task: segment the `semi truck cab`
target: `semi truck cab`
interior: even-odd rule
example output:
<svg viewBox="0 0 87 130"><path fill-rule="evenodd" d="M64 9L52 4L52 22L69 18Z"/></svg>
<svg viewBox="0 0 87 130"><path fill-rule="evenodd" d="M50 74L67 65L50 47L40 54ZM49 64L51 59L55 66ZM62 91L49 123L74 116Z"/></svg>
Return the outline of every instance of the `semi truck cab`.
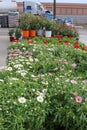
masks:
<svg viewBox="0 0 87 130"><path fill-rule="evenodd" d="M23 4L24 8L24 12L27 13L29 13L37 15L41 15L48 18L48 19L53 20L53 13L51 11L47 10L45 10L43 6L40 2L30 1L24 1Z"/></svg>
<svg viewBox="0 0 87 130"><path fill-rule="evenodd" d="M45 11L43 7L40 2L28 1L24 1L24 12L29 13L41 15L45 13Z"/></svg>

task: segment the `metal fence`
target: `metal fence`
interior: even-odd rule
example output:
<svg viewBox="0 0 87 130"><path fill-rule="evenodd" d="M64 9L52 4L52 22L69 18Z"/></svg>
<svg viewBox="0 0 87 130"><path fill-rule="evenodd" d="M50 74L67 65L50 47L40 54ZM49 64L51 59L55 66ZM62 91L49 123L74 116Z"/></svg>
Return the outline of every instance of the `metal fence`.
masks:
<svg viewBox="0 0 87 130"><path fill-rule="evenodd" d="M57 18L62 18L69 17L73 19L73 23L76 24L87 24L87 15L57 15Z"/></svg>

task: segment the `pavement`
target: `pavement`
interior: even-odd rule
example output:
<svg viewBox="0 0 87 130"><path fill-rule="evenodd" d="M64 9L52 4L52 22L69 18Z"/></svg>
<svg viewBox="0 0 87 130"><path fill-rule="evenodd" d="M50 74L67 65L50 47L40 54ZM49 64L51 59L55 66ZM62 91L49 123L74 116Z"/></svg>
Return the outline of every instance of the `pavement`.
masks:
<svg viewBox="0 0 87 130"><path fill-rule="evenodd" d="M9 38L8 34L9 30L8 28L0 28L0 67L5 66L6 66L7 52L8 54L7 50L8 46L12 43L9 42Z"/></svg>
<svg viewBox="0 0 87 130"><path fill-rule="evenodd" d="M10 44L12 44L9 40L9 34L8 36L9 28L0 28L0 67L5 66L6 66L7 53L8 53L7 49ZM77 30L80 35L79 36L79 41L80 41L86 45L87 45L87 29L80 27L78 27Z"/></svg>
<svg viewBox="0 0 87 130"><path fill-rule="evenodd" d="M77 30L79 34L79 41L80 41L86 45L87 45L87 28L86 28L80 27L82 28L77 28Z"/></svg>

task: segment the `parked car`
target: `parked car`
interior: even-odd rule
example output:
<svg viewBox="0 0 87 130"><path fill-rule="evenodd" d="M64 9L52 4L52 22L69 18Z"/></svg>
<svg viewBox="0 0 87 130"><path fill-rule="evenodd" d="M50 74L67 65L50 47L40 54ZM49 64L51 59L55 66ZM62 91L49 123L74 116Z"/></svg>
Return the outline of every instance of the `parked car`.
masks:
<svg viewBox="0 0 87 130"><path fill-rule="evenodd" d="M72 28L75 28L75 25L73 23L73 19L69 17L64 17L66 18L57 18L56 21L58 23L66 24L68 26Z"/></svg>
<svg viewBox="0 0 87 130"><path fill-rule="evenodd" d="M75 28L75 25L73 23L73 19L69 17L65 17L67 18L64 18L64 23L68 26L72 28Z"/></svg>
<svg viewBox="0 0 87 130"><path fill-rule="evenodd" d="M53 13L51 11L47 10L45 10L44 17L49 18L47 19L53 20Z"/></svg>
<svg viewBox="0 0 87 130"><path fill-rule="evenodd" d="M64 18L64 22L67 23L73 24L71 23L73 23L73 19L69 17L65 17L67 18Z"/></svg>
<svg viewBox="0 0 87 130"><path fill-rule="evenodd" d="M59 18L58 17L55 21L58 23L64 23L63 19Z"/></svg>

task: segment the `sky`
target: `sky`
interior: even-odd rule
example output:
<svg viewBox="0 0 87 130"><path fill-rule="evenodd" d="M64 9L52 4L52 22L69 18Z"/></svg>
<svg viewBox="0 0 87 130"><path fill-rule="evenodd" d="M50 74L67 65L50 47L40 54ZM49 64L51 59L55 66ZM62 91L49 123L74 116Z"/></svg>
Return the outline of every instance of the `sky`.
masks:
<svg viewBox="0 0 87 130"><path fill-rule="evenodd" d="M87 0L56 0L56 3L82 3L82 4L86 3L87 5ZM31 0L29 1L33 1L46 2L53 2L55 0ZM27 1L25 0L15 0L18 1ZM4 1L12 1L10 0L1 0Z"/></svg>

